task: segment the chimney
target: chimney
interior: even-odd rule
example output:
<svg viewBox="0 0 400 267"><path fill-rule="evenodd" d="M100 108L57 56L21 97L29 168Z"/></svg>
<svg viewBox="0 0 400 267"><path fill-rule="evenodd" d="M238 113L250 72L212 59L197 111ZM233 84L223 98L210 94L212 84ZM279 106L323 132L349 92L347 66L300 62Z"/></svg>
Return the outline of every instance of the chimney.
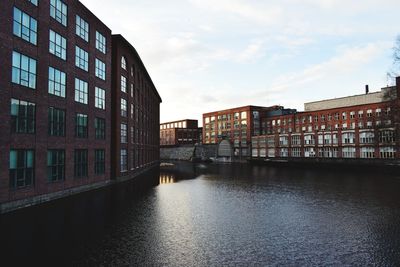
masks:
<svg viewBox="0 0 400 267"><path fill-rule="evenodd" d="M399 100L400 96L400 76L398 77L396 77L396 85L397 97Z"/></svg>
<svg viewBox="0 0 400 267"><path fill-rule="evenodd" d="M366 85L365 88L365 93L368 94L369 92L369 85Z"/></svg>

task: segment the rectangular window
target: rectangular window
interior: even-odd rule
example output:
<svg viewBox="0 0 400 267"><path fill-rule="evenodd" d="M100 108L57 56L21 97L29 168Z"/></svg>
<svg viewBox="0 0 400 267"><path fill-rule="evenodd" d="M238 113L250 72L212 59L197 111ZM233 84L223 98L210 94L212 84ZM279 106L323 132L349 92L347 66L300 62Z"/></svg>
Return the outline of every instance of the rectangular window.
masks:
<svg viewBox="0 0 400 267"><path fill-rule="evenodd" d="M14 7L13 22L13 31L14 35L19 37L35 45L37 44L37 21L33 18L27 14L18 9L19 8Z"/></svg>
<svg viewBox="0 0 400 267"><path fill-rule="evenodd" d="M48 112L48 135L51 136L65 136L65 111L63 110L52 107L49 107Z"/></svg>
<svg viewBox="0 0 400 267"><path fill-rule="evenodd" d="M12 60L12 81L13 83L28 87L34 89L36 88L36 60L33 59L17 52L13 51Z"/></svg>
<svg viewBox="0 0 400 267"><path fill-rule="evenodd" d="M63 72L57 69L50 67L49 68L48 89L48 93L54 95L59 96L65 98L66 86L66 74Z"/></svg>
<svg viewBox="0 0 400 267"><path fill-rule="evenodd" d="M125 99L121 98L121 116L126 117L127 117L127 101Z"/></svg>
<svg viewBox="0 0 400 267"><path fill-rule="evenodd" d="M96 31L96 49L97 49L103 53L104 54L106 54L106 38L100 33Z"/></svg>
<svg viewBox="0 0 400 267"><path fill-rule="evenodd" d="M342 144L354 144L355 142L355 133L351 132L347 133L343 133L342 136Z"/></svg>
<svg viewBox="0 0 400 267"><path fill-rule="evenodd" d="M50 29L49 36L49 52L54 55L64 60L66 60L66 52L67 46L66 39L59 34L51 30Z"/></svg>
<svg viewBox="0 0 400 267"><path fill-rule="evenodd" d="M342 157L345 158L355 158L356 148L354 147L343 147L342 150Z"/></svg>
<svg viewBox="0 0 400 267"><path fill-rule="evenodd" d="M58 0L50 0L50 16L60 23L65 26L67 26L67 5L62 2L64 1Z"/></svg>
<svg viewBox="0 0 400 267"><path fill-rule="evenodd" d="M105 80L106 78L106 70L105 63L100 60L96 58L95 61L95 73L96 77L101 78L99 79Z"/></svg>
<svg viewBox="0 0 400 267"><path fill-rule="evenodd" d="M74 174L75 178L80 178L89 176L88 175L88 152L87 150L83 150L79 149L74 151Z"/></svg>
<svg viewBox="0 0 400 267"><path fill-rule="evenodd" d="M29 102L16 99L11 99L11 128L12 132L16 133L20 133L35 134L35 110L36 108L34 103Z"/></svg>
<svg viewBox="0 0 400 267"><path fill-rule="evenodd" d="M395 142L395 134L393 130L381 130L383 131L379 131L379 143L390 143Z"/></svg>
<svg viewBox="0 0 400 267"><path fill-rule="evenodd" d="M374 158L375 156L375 148L373 147L361 147L360 156L362 158Z"/></svg>
<svg viewBox="0 0 400 267"><path fill-rule="evenodd" d="M87 42L89 41L89 24L79 16L77 14L76 16L76 35L77 35Z"/></svg>
<svg viewBox="0 0 400 267"><path fill-rule="evenodd" d="M375 136L374 132L361 132L359 135L359 142L362 144L370 144L374 143L375 137Z"/></svg>
<svg viewBox="0 0 400 267"><path fill-rule="evenodd" d="M124 172L128 170L128 166L127 165L128 161L127 156L127 150L125 149L121 149L120 156L120 166L121 172Z"/></svg>
<svg viewBox="0 0 400 267"><path fill-rule="evenodd" d="M127 85L127 82L126 77L125 77L121 75L121 91L125 93L126 93L127 87L126 89Z"/></svg>
<svg viewBox="0 0 400 267"><path fill-rule="evenodd" d="M84 50L77 46L75 48L75 66L76 66L86 71L88 71L88 63L89 65L88 53Z"/></svg>
<svg viewBox="0 0 400 267"><path fill-rule="evenodd" d="M396 154L396 151L394 147L381 147L379 148L380 158L395 158Z"/></svg>
<svg viewBox="0 0 400 267"><path fill-rule="evenodd" d="M125 124L121 124L121 143L127 143L127 125Z"/></svg>
<svg viewBox="0 0 400 267"><path fill-rule="evenodd" d="M75 101L80 103L87 104L88 104L88 83L79 79L75 78Z"/></svg>
<svg viewBox="0 0 400 267"><path fill-rule="evenodd" d="M75 124L75 136L79 138L87 138L88 136L88 116L85 114L76 113Z"/></svg>
<svg viewBox="0 0 400 267"><path fill-rule="evenodd" d="M34 184L35 166L34 168L35 163L34 156L34 150L17 150L11 149L10 152L9 166L9 170L10 188L15 189L31 186Z"/></svg>
<svg viewBox="0 0 400 267"><path fill-rule="evenodd" d="M50 182L61 181L65 179L65 154L64 150L48 150L47 155L47 173L48 181Z"/></svg>
<svg viewBox="0 0 400 267"><path fill-rule="evenodd" d="M102 88L95 87L95 107L101 109L105 110L105 90L101 89Z"/></svg>
<svg viewBox="0 0 400 267"><path fill-rule="evenodd" d="M105 174L105 150L103 149L96 149L95 152L95 174L100 175Z"/></svg>
<svg viewBox="0 0 400 267"><path fill-rule="evenodd" d="M105 133L106 129L105 124L105 119L99 118L95 118L95 138L98 139L105 139Z"/></svg>

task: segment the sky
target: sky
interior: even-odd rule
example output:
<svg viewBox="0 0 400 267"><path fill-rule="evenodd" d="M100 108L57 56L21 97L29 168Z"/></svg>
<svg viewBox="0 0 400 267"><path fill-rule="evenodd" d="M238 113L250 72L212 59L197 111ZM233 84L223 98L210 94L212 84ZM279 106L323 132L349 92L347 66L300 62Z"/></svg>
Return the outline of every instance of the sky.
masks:
<svg viewBox="0 0 400 267"><path fill-rule="evenodd" d="M366 83L373 92L391 83L386 74L392 67L393 48L396 36L400 34L399 21L400 0L207 0L80 0L86 6L116 34L121 34L135 47L143 61L162 99L160 118L161 122L184 119L198 119L200 126L203 113L247 105L269 106L280 105L302 111L305 102L365 93Z"/></svg>

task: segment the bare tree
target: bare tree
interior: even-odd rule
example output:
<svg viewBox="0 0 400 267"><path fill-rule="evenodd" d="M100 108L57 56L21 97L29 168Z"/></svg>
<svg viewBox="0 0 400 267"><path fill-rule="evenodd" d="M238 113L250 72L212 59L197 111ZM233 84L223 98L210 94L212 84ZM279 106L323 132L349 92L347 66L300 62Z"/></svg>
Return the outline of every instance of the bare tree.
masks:
<svg viewBox="0 0 400 267"><path fill-rule="evenodd" d="M395 43L393 49L393 61L391 69L387 72L388 85L389 84L395 84L396 80L396 77L400 75L400 36L399 34L396 38Z"/></svg>

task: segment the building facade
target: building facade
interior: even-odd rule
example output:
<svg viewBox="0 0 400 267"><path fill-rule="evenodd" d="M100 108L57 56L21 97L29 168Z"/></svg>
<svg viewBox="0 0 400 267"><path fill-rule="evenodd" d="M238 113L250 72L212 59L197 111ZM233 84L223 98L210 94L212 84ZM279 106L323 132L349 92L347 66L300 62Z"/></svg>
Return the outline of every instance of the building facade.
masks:
<svg viewBox="0 0 400 267"><path fill-rule="evenodd" d="M1 24L0 37L1 69L0 84L0 113L2 124L0 128L0 165L0 202L10 201L108 180L111 174L105 164L110 160L111 138L110 134L111 118L111 30L78 1L70 0L44 0L36 1L17 0L3 2L0 10Z"/></svg>
<svg viewBox="0 0 400 267"><path fill-rule="evenodd" d="M261 119L264 115L263 114L269 111L282 108L278 106L269 107L247 106L207 113L203 114L203 144L217 144L223 140L228 140L233 144L234 150L233 152L234 156L241 156L246 157L250 156L250 151L251 137L255 135L260 135L261 131Z"/></svg>
<svg viewBox="0 0 400 267"><path fill-rule="evenodd" d="M298 112L291 114L267 117L263 119L266 135L252 136L252 158L306 158L335 159L378 159L387 160L399 158L399 103L400 81L398 77L396 86L384 88L378 92L346 97L306 103L304 112Z"/></svg>
<svg viewBox="0 0 400 267"><path fill-rule="evenodd" d="M112 38L112 103L113 107L112 124L112 152L113 156L112 163L112 176L117 178L120 177L130 177L134 176L139 172L148 167L159 162L159 144L160 140L159 131L159 108L161 99L143 63L135 49L122 35L113 35Z"/></svg>
<svg viewBox="0 0 400 267"><path fill-rule="evenodd" d="M13 207L29 205L106 185L114 178L122 164L111 161L115 159L136 170L142 170L152 162L158 160L159 128L159 105L161 100L144 66L135 50L121 37L112 35L111 30L77 0L5 0L1 2L0 15L0 162L0 213ZM134 126L131 136L132 142L122 144L120 128L124 122L128 128ZM126 105L134 104L134 124L131 116L122 116L120 99L126 98ZM135 84L134 94L127 88L127 93L121 92L120 79L124 74L127 79L126 85ZM127 70L121 69L121 54L126 57ZM133 163L125 163L132 154L136 155ZM119 77L112 78L112 68L117 65L120 67L113 73ZM120 159L122 149L126 149L126 158ZM118 122L118 131L110 131L116 127ZM117 45L112 51L112 43ZM134 68L133 75L130 67ZM117 58L111 59L114 54Z"/></svg>
<svg viewBox="0 0 400 267"><path fill-rule="evenodd" d="M196 144L201 142L201 133L202 129L198 127L198 120L193 120L186 119L184 120L168 122L160 124L160 146L172 146Z"/></svg>

